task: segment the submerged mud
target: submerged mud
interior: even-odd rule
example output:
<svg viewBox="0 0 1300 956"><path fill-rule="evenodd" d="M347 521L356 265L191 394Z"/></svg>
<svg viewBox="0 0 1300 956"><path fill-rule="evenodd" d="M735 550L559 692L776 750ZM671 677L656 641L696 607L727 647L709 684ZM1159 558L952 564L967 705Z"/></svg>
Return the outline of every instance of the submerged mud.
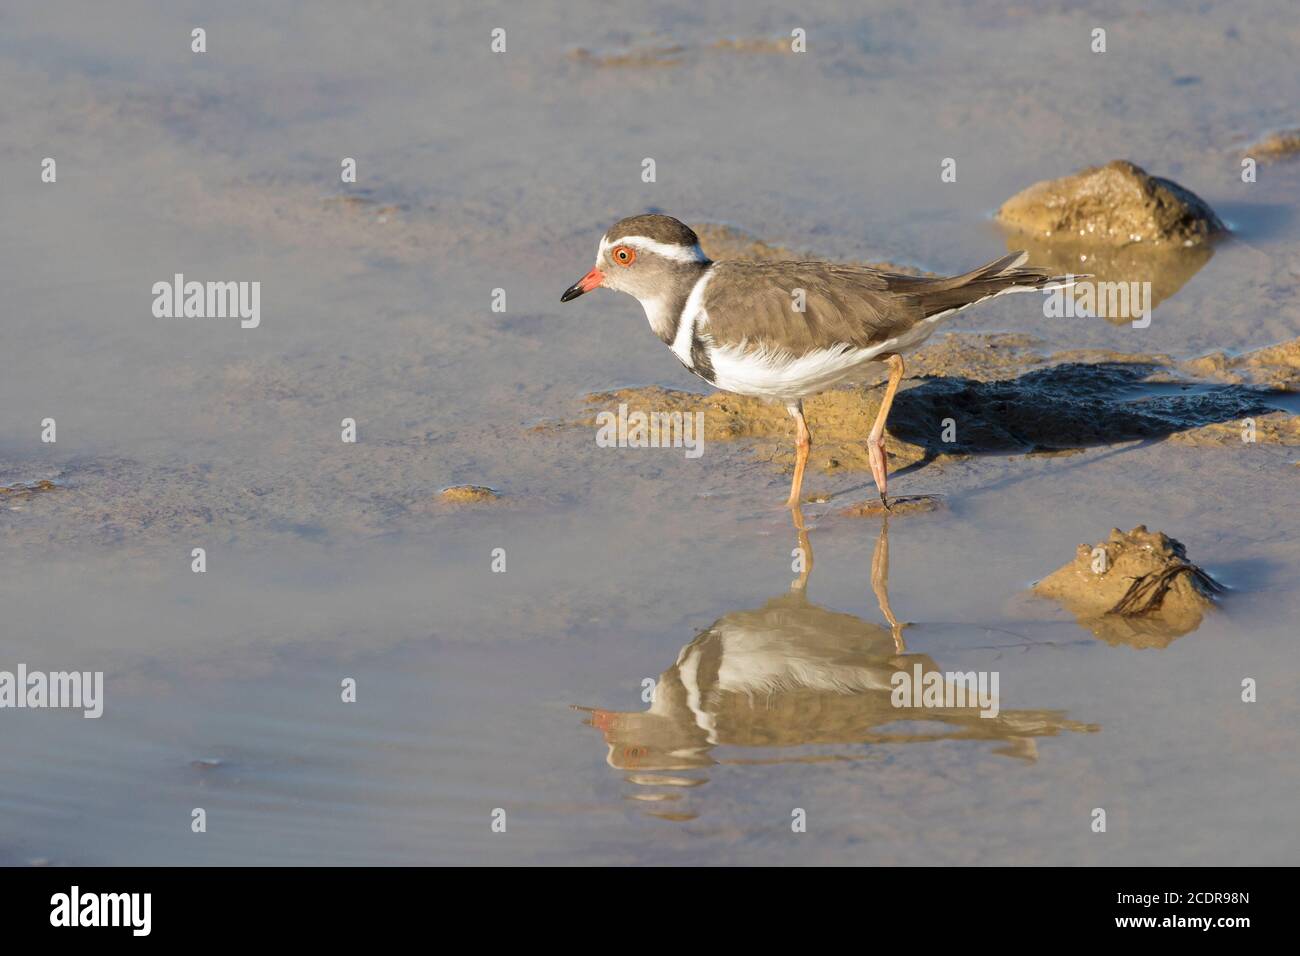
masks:
<svg viewBox="0 0 1300 956"><path fill-rule="evenodd" d="M1224 590L1208 573L1188 560L1184 544L1160 532L1149 532L1143 524L1126 533L1113 528L1108 539L1095 545L1079 544L1075 559L1033 586L1036 593L1059 602L1075 615L1081 625L1109 644L1125 644L1138 648L1159 648L1198 628L1205 613L1215 608L1214 596Z"/></svg>

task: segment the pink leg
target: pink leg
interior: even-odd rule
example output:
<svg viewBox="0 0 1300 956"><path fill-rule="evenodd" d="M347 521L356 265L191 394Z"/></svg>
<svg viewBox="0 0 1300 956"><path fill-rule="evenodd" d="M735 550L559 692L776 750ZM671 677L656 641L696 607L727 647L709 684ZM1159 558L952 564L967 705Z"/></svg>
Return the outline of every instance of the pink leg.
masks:
<svg viewBox="0 0 1300 956"><path fill-rule="evenodd" d="M887 470L884 438L885 424L895 395L904 373L904 363L901 355L893 354L888 357L889 378L877 417L868 438L868 447L871 470L883 505L888 510L889 506L887 498Z"/></svg>

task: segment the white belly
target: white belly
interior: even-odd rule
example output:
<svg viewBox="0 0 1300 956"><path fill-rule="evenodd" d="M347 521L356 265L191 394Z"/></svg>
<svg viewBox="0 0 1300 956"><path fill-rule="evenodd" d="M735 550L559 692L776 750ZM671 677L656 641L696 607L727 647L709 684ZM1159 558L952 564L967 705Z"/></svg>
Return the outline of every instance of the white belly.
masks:
<svg viewBox="0 0 1300 956"><path fill-rule="evenodd" d="M863 377L872 365L888 354L909 352L919 346L936 329L938 315L920 323L901 335L869 348L844 346L810 352L799 356L777 350L758 350L739 347L710 347L708 353L714 373L714 385L726 391L788 402L811 396L832 387Z"/></svg>

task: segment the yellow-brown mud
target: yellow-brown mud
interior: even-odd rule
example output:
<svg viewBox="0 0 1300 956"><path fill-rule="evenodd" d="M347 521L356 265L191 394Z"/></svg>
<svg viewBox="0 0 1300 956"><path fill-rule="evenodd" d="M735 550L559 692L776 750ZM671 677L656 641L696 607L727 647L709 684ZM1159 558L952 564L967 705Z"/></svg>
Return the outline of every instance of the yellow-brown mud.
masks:
<svg viewBox="0 0 1300 956"><path fill-rule="evenodd" d="M440 500L445 503L454 504L472 504L489 502L499 500L501 496L494 490L485 486L466 485L448 487L440 492Z"/></svg>

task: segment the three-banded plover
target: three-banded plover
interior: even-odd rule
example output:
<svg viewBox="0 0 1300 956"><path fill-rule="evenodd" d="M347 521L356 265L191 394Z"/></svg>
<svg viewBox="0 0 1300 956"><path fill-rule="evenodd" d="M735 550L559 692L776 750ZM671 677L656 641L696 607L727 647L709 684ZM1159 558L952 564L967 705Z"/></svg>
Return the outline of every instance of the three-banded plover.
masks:
<svg viewBox="0 0 1300 956"><path fill-rule="evenodd" d="M944 320L977 303L1005 293L1067 287L1078 277L1054 276L1040 269L1022 267L1028 254L1015 252L956 277L918 277L820 261L710 261L702 251L695 231L671 216L645 214L622 219L600 239L595 267L562 294L564 303L601 286L631 294L641 302L652 329L686 368L720 390L783 402L797 425L796 463L788 505L797 505L811 442L801 400L864 375L873 364L885 363L889 379L875 423L867 439L871 470L883 504L888 508L884 437L885 422L904 371L902 355L920 346Z"/></svg>

